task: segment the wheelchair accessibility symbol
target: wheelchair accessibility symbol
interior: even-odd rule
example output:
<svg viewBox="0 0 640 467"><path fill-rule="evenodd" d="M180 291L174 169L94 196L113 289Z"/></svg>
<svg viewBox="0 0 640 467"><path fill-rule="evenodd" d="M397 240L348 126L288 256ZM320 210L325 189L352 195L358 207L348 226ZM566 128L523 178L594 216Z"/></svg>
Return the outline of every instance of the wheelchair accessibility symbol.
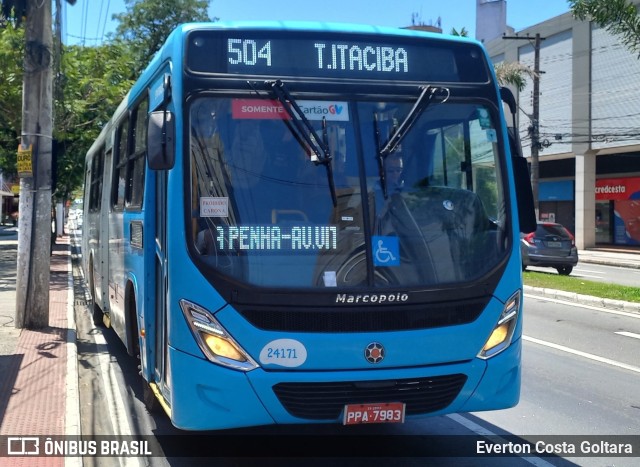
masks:
<svg viewBox="0 0 640 467"><path fill-rule="evenodd" d="M382 236L373 236L373 257L375 266L395 266L400 265L400 259L398 237Z"/></svg>

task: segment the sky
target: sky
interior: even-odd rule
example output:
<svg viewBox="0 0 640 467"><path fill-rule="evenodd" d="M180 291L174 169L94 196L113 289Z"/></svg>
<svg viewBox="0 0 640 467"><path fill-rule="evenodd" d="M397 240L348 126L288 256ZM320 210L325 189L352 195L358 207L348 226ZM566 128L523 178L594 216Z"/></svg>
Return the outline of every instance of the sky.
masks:
<svg viewBox="0 0 640 467"><path fill-rule="evenodd" d="M448 34L453 27L457 30L464 28L475 38L476 0L320 0L316 1L294 0L210 0L209 15L224 21L253 20L291 20L358 23L380 26L403 27L412 25L412 17L417 17L416 23L435 25L440 18L442 31ZM117 23L111 20L113 14L126 12L125 0L79 0L72 6L63 1L63 42L69 44L99 45L108 34L115 31ZM569 11L567 0L507 0L507 24L518 31Z"/></svg>

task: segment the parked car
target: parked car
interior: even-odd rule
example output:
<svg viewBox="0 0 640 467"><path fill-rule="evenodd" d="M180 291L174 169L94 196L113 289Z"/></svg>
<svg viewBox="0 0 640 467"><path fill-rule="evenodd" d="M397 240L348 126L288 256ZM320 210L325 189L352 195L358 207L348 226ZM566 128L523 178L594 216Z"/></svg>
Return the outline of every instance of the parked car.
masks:
<svg viewBox="0 0 640 467"><path fill-rule="evenodd" d="M538 222L536 232L521 235L521 243L522 267L523 271L529 266L553 267L562 275L569 275L578 262L578 254L574 236L561 224L549 222Z"/></svg>

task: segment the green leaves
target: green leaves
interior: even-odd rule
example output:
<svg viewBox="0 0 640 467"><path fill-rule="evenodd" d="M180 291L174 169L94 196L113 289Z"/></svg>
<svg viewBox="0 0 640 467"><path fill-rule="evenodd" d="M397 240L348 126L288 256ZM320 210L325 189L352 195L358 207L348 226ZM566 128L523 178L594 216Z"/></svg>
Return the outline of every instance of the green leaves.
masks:
<svg viewBox="0 0 640 467"><path fill-rule="evenodd" d="M0 29L0 61L3 65L0 69L0 171L10 176L17 174L16 165L17 150L21 128L22 98L23 59L24 51L24 29L15 27L10 22Z"/></svg>
<svg viewBox="0 0 640 467"><path fill-rule="evenodd" d="M62 59L60 80L61 98L55 102L56 113L54 137L58 139L58 179L57 194L65 198L82 184L85 154L139 75L162 45L172 30L181 23L210 20L207 13L208 4L207 0L126 0L127 11L113 16L119 23L115 35L109 36L109 42L97 47L72 46L65 47Z"/></svg>
<svg viewBox="0 0 640 467"><path fill-rule="evenodd" d="M111 116L134 82L128 77L132 66L130 53L124 44L118 44L107 44L95 47L74 46L64 47L59 78L61 92L54 104L55 110L54 138L58 141L57 150L57 178L56 197L66 198L83 183L85 154Z"/></svg>
<svg viewBox="0 0 640 467"><path fill-rule="evenodd" d="M591 20L611 33L619 37L624 46L632 52L637 53L640 59L640 18L636 6L628 0L567 0L575 18L582 20Z"/></svg>
<svg viewBox="0 0 640 467"><path fill-rule="evenodd" d="M183 23L204 21L212 21L207 12L208 0L125 0L128 10L124 13L113 15L119 22L114 40L125 43L133 56L133 66L131 70L134 76L138 76L146 65L160 48L174 28Z"/></svg>
<svg viewBox="0 0 640 467"><path fill-rule="evenodd" d="M210 20L207 14L208 2L204 0L126 0L127 11L113 16L119 23L115 35L109 36L109 42L97 47L72 46L64 48L61 66L60 82L61 96L55 103L56 114L54 136L58 141L58 173L57 196L66 198L83 183L85 154L139 75L162 45L172 30L181 23Z"/></svg>
<svg viewBox="0 0 640 467"><path fill-rule="evenodd" d="M515 62L502 62L494 67L498 83L502 86L509 84L515 86L519 92L523 90L526 84L526 77L534 78L535 74L534 70L525 65Z"/></svg>

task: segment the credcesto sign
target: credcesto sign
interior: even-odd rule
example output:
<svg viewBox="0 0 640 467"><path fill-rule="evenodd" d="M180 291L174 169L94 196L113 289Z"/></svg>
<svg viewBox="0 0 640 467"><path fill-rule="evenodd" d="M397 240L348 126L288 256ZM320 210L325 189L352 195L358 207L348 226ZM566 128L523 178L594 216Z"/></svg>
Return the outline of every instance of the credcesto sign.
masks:
<svg viewBox="0 0 640 467"><path fill-rule="evenodd" d="M623 200L640 199L640 177L638 178L623 178L601 179L596 181L595 196L596 201L617 200Z"/></svg>

